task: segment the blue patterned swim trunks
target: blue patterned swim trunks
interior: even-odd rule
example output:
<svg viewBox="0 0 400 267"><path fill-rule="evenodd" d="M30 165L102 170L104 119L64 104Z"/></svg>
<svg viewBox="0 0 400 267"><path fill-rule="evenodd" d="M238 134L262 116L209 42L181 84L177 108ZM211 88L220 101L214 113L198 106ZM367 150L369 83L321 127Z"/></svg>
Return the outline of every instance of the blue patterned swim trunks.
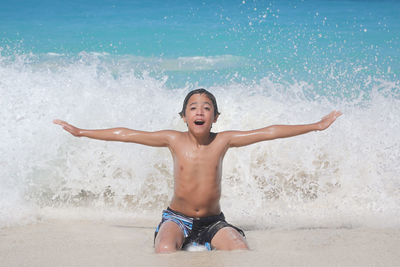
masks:
<svg viewBox="0 0 400 267"><path fill-rule="evenodd" d="M224 214L222 212L218 215L199 218L193 218L168 208L165 210L163 210L162 219L157 228L156 227L154 241L162 224L168 221L171 221L177 224L182 231L184 238L184 242L182 247L184 247L188 244L196 244L203 245L209 250L211 250L211 241L217 232L221 229L225 227L231 227L237 230L241 234L245 236L244 232L240 229L226 222Z"/></svg>

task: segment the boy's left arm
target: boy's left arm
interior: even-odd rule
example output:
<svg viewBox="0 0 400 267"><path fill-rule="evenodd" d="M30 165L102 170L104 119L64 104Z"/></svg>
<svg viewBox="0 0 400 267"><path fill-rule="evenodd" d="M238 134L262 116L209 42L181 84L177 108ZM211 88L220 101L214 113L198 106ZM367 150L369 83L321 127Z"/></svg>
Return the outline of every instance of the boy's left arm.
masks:
<svg viewBox="0 0 400 267"><path fill-rule="evenodd" d="M229 141L229 147L237 147L249 145L257 142L276 139L279 138L285 138L299 135L307 133L313 131L319 131L327 129L338 117L343 114L339 111L332 111L331 113L324 117L318 122L310 124L298 125L273 125L263 128L255 130L247 131L230 131L225 133L228 135Z"/></svg>

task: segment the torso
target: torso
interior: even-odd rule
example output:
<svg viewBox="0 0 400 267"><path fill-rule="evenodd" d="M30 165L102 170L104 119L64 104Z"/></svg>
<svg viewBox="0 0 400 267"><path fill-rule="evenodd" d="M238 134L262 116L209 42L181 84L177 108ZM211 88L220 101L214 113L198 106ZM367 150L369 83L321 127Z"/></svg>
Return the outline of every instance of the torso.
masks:
<svg viewBox="0 0 400 267"><path fill-rule="evenodd" d="M228 148L227 143L222 133L218 134L211 134L210 143L206 145L197 146L191 141L187 132L185 133L178 133L169 147L173 157L174 165L174 195L170 204L170 208L191 217L202 217L216 215L221 212L219 202L221 194L221 186L222 164L223 158Z"/></svg>

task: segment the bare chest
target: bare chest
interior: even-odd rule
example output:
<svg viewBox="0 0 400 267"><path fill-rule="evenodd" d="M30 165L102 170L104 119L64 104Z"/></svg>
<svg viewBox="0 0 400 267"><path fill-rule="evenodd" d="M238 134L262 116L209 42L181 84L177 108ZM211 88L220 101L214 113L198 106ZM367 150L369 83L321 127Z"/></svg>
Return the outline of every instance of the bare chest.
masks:
<svg viewBox="0 0 400 267"><path fill-rule="evenodd" d="M183 146L176 150L174 154L174 164L175 172L189 174L190 172L190 176L206 174L213 176L217 173L219 173L222 167L222 161L226 151L223 146L216 144L212 145L200 147L188 146Z"/></svg>

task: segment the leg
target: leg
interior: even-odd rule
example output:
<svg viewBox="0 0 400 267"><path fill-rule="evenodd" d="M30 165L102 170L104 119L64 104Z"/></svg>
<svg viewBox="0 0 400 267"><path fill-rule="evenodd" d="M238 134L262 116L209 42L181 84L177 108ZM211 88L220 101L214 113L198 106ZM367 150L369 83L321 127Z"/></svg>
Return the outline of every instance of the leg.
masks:
<svg viewBox="0 0 400 267"><path fill-rule="evenodd" d="M180 249L181 249L184 240L184 236L182 231L178 225L175 222L171 221L165 221L161 226L155 240L155 252L158 253L163 253L174 252Z"/></svg>
<svg viewBox="0 0 400 267"><path fill-rule="evenodd" d="M224 227L217 232L211 241L211 245L218 250L248 250L249 248L245 239L237 230L231 227Z"/></svg>

